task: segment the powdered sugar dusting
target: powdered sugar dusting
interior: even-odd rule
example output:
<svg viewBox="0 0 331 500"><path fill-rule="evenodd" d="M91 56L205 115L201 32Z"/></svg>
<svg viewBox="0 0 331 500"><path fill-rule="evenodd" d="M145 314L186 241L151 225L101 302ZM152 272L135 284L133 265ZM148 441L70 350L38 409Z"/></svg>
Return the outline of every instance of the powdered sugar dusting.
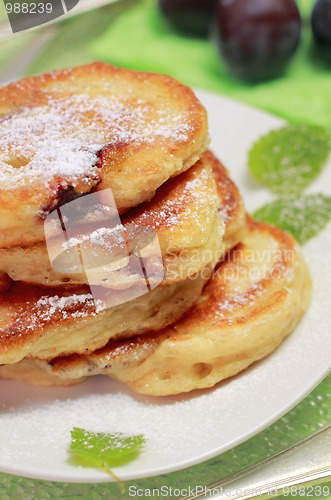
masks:
<svg viewBox="0 0 331 500"><path fill-rule="evenodd" d="M74 318L82 318L91 314L90 308L96 306L93 296L89 294L75 294L68 296L59 297L58 295L50 296L44 296L39 299L36 304L36 307L39 313L38 316L45 322L50 322L55 313L59 313L64 320L69 317ZM81 306L88 305L88 309Z"/></svg>
<svg viewBox="0 0 331 500"><path fill-rule="evenodd" d="M82 235L78 237L73 237L64 242L61 246L65 250L78 246L85 242L89 242L91 245L104 248L110 250L117 244L122 245L125 241L125 227L119 224L112 228L102 227L95 230L89 234Z"/></svg>
<svg viewBox="0 0 331 500"><path fill-rule="evenodd" d="M58 323L70 319L81 319L94 316L104 309L104 304L101 299L96 299L89 293L80 293L66 296L52 295L46 295L42 296L34 303L29 302L21 305L13 315L9 311L10 321L10 325L0 329L0 333L9 336L20 337L24 336L26 332L42 330L45 325L55 321ZM29 308L29 314L27 314L27 305Z"/></svg>
<svg viewBox="0 0 331 500"><path fill-rule="evenodd" d="M221 207L218 210L219 213L223 220L226 225L228 223L234 218L235 212L236 214L235 210L238 206L238 202L237 198L233 197L231 192L227 190L225 190L223 202ZM226 183L225 185L225 189L226 189Z"/></svg>
<svg viewBox="0 0 331 500"><path fill-rule="evenodd" d="M218 311L226 316L226 313L230 313L239 307L253 305L256 299L256 296L261 294L263 290L262 286L259 284L254 284L248 290L243 293L239 293L235 294L221 302L218 307Z"/></svg>
<svg viewBox="0 0 331 500"><path fill-rule="evenodd" d="M151 144L161 138L173 141L186 141L192 128L183 118L182 114L167 112L163 109L155 110L151 119L151 104L140 100L130 104L111 98L98 97L92 98L86 95L80 95L56 99L49 99L46 105L33 108L26 107L13 116L5 117L0 123L0 181L3 189L10 189L22 185L32 184L37 181L43 181L46 187L51 187L52 181L60 179L63 187L76 186L78 182L87 183L98 181L100 171L97 166L98 152L106 145L115 148L118 144L139 143Z"/></svg>
<svg viewBox="0 0 331 500"><path fill-rule="evenodd" d="M220 320L225 321L231 326L235 320L235 317L237 313L241 314L242 308L248 308L256 305L257 298L263 294L263 286L259 281L258 283L254 283L247 289L242 290L238 287L234 287L231 291L231 293L225 291L225 294L222 300L217 303L217 306L212 309L212 313L214 317L215 321Z"/></svg>
<svg viewBox="0 0 331 500"><path fill-rule="evenodd" d="M204 168L194 173L194 177L171 190L170 194L154 205L153 201L142 210L133 218L133 222L138 225L142 225L152 227L158 230L161 226L166 227L173 231L180 226L181 230L188 221L194 230L202 233L209 231L211 222L215 216L215 211L219 205L219 202L215 187L210 181L210 173L208 169Z"/></svg>

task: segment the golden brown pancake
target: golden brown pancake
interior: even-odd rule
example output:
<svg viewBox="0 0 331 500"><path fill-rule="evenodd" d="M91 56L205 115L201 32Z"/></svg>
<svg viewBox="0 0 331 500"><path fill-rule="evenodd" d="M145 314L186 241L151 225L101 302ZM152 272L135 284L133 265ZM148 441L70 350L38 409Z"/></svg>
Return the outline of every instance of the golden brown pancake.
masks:
<svg viewBox="0 0 331 500"><path fill-rule="evenodd" d="M28 77L0 89L0 247L25 244L43 240L43 220L50 211L68 201L95 190L112 189L118 210L122 212L152 198L157 188L170 178L179 174L195 164L208 145L208 135L206 111L191 90L170 77L158 74L142 73L118 68L102 63L95 63L75 68L55 71L36 77Z"/></svg>
<svg viewBox="0 0 331 500"><path fill-rule="evenodd" d="M192 279L166 286L159 286L148 292L135 285L128 290L113 291L105 289L103 291L113 292L106 297L103 292L104 301L114 299L116 306L103 308L103 300L98 297L97 291L92 295L88 286L72 290L60 288L56 289L46 289L18 282L14 283L9 290L1 295L0 310L0 363L14 363L27 356L47 359L64 354L91 352L105 345L110 338L120 338L144 333L150 330L157 330L171 323L177 319L198 300L204 284L212 272L212 264L198 276Z"/></svg>
<svg viewBox="0 0 331 500"><path fill-rule="evenodd" d="M69 353L90 351L103 346L112 338L141 334L149 330L157 330L175 321L198 300L203 286L210 276L218 260L221 251L222 255L240 241L247 229L243 205L239 192L227 175L226 171L210 152L205 157L212 166L217 185L219 197L223 202L221 210L221 218L226 223L224 236L218 233L216 224L211 232L211 237L216 248L209 247L207 263L201 266L201 261L192 259L191 267L199 265L200 272L186 280L158 287L136 299L98 313L88 287L73 288L66 290L62 287L55 289L47 289L18 282L11 284L11 288L1 295L0 310L0 363L13 363L27 356L47 358ZM128 289L120 289L114 292L119 301L130 297L131 289L135 292L142 285L139 281ZM142 216L142 223L149 224L149 218L144 217L139 207L135 213L136 221ZM10 284L8 276L4 281L4 291ZM160 233L168 231L166 227L161 226ZM176 190L173 186L170 192L176 195ZM176 260L169 262L167 268L174 264ZM192 170L193 183L197 180ZM171 204L176 208L175 197ZM179 202L178 211L183 206ZM96 287L94 293L101 289ZM181 181L179 177L174 183ZM184 265L186 261L182 258Z"/></svg>
<svg viewBox="0 0 331 500"><path fill-rule="evenodd" d="M146 257L149 263L149 275L153 275L153 259L157 259L158 249L162 255L164 270L163 285L185 280L198 273L210 262L219 258L242 239L246 230L245 210L240 194L224 168L211 152L206 152L195 166L161 186L152 200L132 209L122 216L122 226L119 231L124 229L126 236L132 228L138 237L147 230L157 235L160 247L151 247L150 255ZM133 270L125 260L122 268L110 262L108 257L110 250L116 253L116 240L113 229L106 233L106 229L102 227L96 231L85 226L86 239L79 231L73 240L75 244L63 253L64 265L67 269L74 266L80 270L73 273L67 272L58 272L51 264L45 242L29 246L0 249L0 268L16 281L21 281L48 286L91 284L117 289L126 288L138 283L143 277L134 264ZM90 256L92 271L84 272L79 260L79 255L71 252L77 250L78 243L88 262ZM60 253L62 240L53 237L53 246L58 247ZM222 235L225 229L224 241ZM95 263L102 263L98 267Z"/></svg>
<svg viewBox="0 0 331 500"><path fill-rule="evenodd" d="M210 262L220 258L222 253L222 240L225 227L222 215L217 211L221 206L223 210L233 209L233 202L240 213L231 218L237 223L236 232L245 227L243 205L237 189L228 179L225 170L210 153L206 153L192 168L162 185L157 191L153 199L125 213L118 225L112 227L96 224L85 225L82 232L80 224L74 234L71 228L71 238L66 240L63 235L49 239L46 247L46 242L28 246L18 246L0 250L0 269L16 281L21 281L48 286L92 284L117 289L126 288L139 282L144 277L137 267L135 256L129 262L127 247L129 242L133 248L136 242L144 243L145 236L153 236L152 243L145 247L146 266L150 270L149 275L153 274L153 259L162 256L164 270L163 285L183 280L196 274ZM48 251L58 256L55 264L51 263ZM218 194L214 174L219 177ZM153 245L155 235L158 240ZM82 255L85 261L80 261Z"/></svg>
<svg viewBox="0 0 331 500"><path fill-rule="evenodd" d="M290 235L269 225L250 221L250 230L244 239L219 266L205 288L197 304L177 322L159 332L124 340L109 342L107 346L89 355L74 355L55 359L48 362L27 360L18 365L18 371L14 366L0 367L0 376L29 380L34 383L52 385L80 382L84 377L100 374L108 375L127 384L137 392L157 396L171 395L214 386L220 381L236 374L272 352L297 325L308 306L311 293L310 276L297 244Z"/></svg>

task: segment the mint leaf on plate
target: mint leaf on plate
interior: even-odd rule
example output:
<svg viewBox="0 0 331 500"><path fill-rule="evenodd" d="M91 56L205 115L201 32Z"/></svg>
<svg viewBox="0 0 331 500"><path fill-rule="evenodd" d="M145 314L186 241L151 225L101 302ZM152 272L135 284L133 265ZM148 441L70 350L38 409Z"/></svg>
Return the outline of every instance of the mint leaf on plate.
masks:
<svg viewBox="0 0 331 500"><path fill-rule="evenodd" d="M279 194L292 193L299 193L309 185L321 172L328 158L331 148L331 133L321 127L309 125L289 125L271 132L259 139L252 147L249 153L248 163L250 171L254 178L272 191Z"/></svg>
<svg viewBox="0 0 331 500"><path fill-rule="evenodd" d="M258 209L254 214L254 218L259 221L271 223L292 234L301 245L319 233L331 219L331 197L322 194L298 195L293 195L280 198Z"/></svg>
<svg viewBox="0 0 331 500"><path fill-rule="evenodd" d="M121 466L138 457L145 443L145 439L143 435L127 436L120 433L113 433L91 432L81 428L75 427L71 432L71 438L70 451L74 462L78 465L94 467L98 467L103 469L119 482L118 477L111 471L110 467Z"/></svg>

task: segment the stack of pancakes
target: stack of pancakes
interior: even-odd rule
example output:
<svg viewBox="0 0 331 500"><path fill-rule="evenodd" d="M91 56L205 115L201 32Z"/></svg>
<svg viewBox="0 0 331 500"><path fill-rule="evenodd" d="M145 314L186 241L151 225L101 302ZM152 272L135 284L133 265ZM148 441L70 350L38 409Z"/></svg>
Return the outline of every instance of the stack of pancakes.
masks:
<svg viewBox="0 0 331 500"><path fill-rule="evenodd" d="M191 90L169 77L120 69L98 63L24 79L0 89L0 377L23 380L42 385L76 384L91 375L106 374L127 384L138 392L153 395L169 395L212 386L221 380L235 374L270 353L295 327L308 305L310 293L309 274L296 243L291 236L271 226L256 223L246 214L241 196L226 170L207 148L209 143L206 111Z"/></svg>

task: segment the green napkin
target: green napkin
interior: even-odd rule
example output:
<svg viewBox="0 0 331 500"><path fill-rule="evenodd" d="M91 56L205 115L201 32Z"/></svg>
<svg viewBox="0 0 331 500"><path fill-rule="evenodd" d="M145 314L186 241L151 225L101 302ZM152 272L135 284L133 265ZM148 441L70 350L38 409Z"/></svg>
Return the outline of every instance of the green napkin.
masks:
<svg viewBox="0 0 331 500"><path fill-rule="evenodd" d="M158 11L156 0L144 0L122 13L101 36L90 45L90 52L95 58L109 62L115 65L142 70L148 70L170 74L189 85L211 90L279 115L288 120L315 123L331 127L331 67L317 58L312 49L311 32L309 18L314 0L300 0L299 2L305 24L301 45L286 73L280 78L259 84L249 84L243 83L232 77L220 59L216 46L212 41L182 36L174 31Z"/></svg>

